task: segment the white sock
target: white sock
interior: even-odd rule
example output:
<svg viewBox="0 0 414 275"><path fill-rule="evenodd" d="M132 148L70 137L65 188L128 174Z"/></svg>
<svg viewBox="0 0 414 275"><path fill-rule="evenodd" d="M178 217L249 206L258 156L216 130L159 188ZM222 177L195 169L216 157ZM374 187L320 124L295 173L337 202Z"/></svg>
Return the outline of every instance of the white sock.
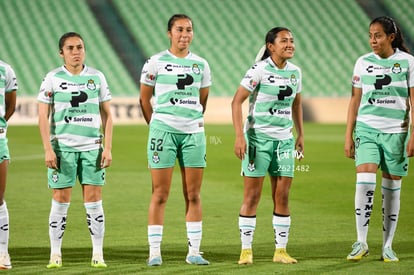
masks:
<svg viewBox="0 0 414 275"><path fill-rule="evenodd" d="M98 254L103 255L103 244L105 229L105 218L102 204L102 200L95 202L88 202L84 204L86 211L87 220L88 228L90 232L93 248L92 255Z"/></svg>
<svg viewBox="0 0 414 275"><path fill-rule="evenodd" d="M52 199L52 203L49 218L49 235L51 246L51 250L50 255L61 255L61 251L62 241L66 225L67 216L67 212L70 205L70 203L60 203Z"/></svg>
<svg viewBox="0 0 414 275"><path fill-rule="evenodd" d="M275 238L275 248L286 248L288 241L290 227L291 223L291 219L290 216L278 216L278 215L274 213L272 223L273 221L273 226Z"/></svg>
<svg viewBox="0 0 414 275"><path fill-rule="evenodd" d="M373 207L374 198L374 194L376 186L376 173L357 173L356 191L355 200L355 211L356 221L357 237L357 241L367 243L367 237L370 219Z"/></svg>
<svg viewBox="0 0 414 275"><path fill-rule="evenodd" d="M400 192L402 180L394 180L382 178L382 199L383 221L383 248L388 247L392 247L392 243L397 226L400 208Z"/></svg>
<svg viewBox="0 0 414 275"><path fill-rule="evenodd" d="M0 207L0 253L8 253L8 249L9 231L9 216L7 206L5 201L3 201L3 203Z"/></svg>
<svg viewBox="0 0 414 275"><path fill-rule="evenodd" d="M155 255L161 255L161 248L160 250L162 240L163 232L163 225L148 225L148 234L149 252L150 256Z"/></svg>
<svg viewBox="0 0 414 275"><path fill-rule="evenodd" d="M256 224L256 216L248 217L239 216L239 227L241 243L242 245L242 249L252 249L252 246L253 240Z"/></svg>
<svg viewBox="0 0 414 275"><path fill-rule="evenodd" d="M197 254L199 254L200 250L200 246L202 237L202 221L198 221L200 222L186 222L186 226L188 243L188 253L192 255Z"/></svg>

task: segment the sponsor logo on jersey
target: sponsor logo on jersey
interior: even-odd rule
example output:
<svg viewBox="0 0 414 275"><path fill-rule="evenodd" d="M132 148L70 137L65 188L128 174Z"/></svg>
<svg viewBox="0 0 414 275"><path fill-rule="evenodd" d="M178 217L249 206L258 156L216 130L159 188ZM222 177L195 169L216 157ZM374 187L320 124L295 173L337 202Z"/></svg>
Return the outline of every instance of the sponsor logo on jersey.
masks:
<svg viewBox="0 0 414 275"><path fill-rule="evenodd" d="M395 104L396 102L396 100L394 99L376 99L371 97L369 98L368 99L368 103L372 105L375 104L380 105L385 104L383 105L391 104Z"/></svg>
<svg viewBox="0 0 414 275"><path fill-rule="evenodd" d="M278 115L290 115L291 113L291 111L287 109L282 109L284 110L270 108L269 111L270 114L273 115L277 114Z"/></svg>
<svg viewBox="0 0 414 275"><path fill-rule="evenodd" d="M360 82L360 77L356 75L354 75L352 79L352 84L356 84Z"/></svg>
<svg viewBox="0 0 414 275"><path fill-rule="evenodd" d="M155 75L148 73L147 72L145 79L148 81L154 81L155 79Z"/></svg>
<svg viewBox="0 0 414 275"><path fill-rule="evenodd" d="M194 78L189 74L178 74L177 77L178 79L176 85L178 90L184 90L185 88L185 86L189 86L194 83Z"/></svg>
<svg viewBox="0 0 414 275"><path fill-rule="evenodd" d="M64 119L66 123L75 122L81 122L79 123L86 122L93 122L93 118L91 117L87 117L83 116L81 117L77 117L65 116Z"/></svg>
<svg viewBox="0 0 414 275"><path fill-rule="evenodd" d="M379 70L384 71L385 68L386 70L386 68L379 66L369 65L366 69L366 70L368 73L372 73L376 70Z"/></svg>
<svg viewBox="0 0 414 275"><path fill-rule="evenodd" d="M258 82L253 80L252 78L249 82L249 85L251 89L255 89L258 83Z"/></svg>
<svg viewBox="0 0 414 275"><path fill-rule="evenodd" d="M185 104L196 105L197 103L197 101L196 100L186 99L170 98L170 102L172 105L181 104Z"/></svg>
<svg viewBox="0 0 414 275"><path fill-rule="evenodd" d="M44 91L44 96L50 98L53 96L53 92L51 91Z"/></svg>
<svg viewBox="0 0 414 275"><path fill-rule="evenodd" d="M66 90L68 87L68 83L66 82L62 82L59 86L62 90Z"/></svg>

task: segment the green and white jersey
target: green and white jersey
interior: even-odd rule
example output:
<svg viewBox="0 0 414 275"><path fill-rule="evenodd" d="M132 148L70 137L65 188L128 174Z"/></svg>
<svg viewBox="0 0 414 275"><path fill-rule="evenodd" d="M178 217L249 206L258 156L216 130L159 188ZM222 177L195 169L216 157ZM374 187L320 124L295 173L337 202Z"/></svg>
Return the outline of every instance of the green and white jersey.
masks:
<svg viewBox="0 0 414 275"><path fill-rule="evenodd" d="M397 49L393 55L384 59L373 53L369 53L362 56L358 59L355 65L352 80L353 86L362 89L362 96L358 112L356 124L356 129L377 133L400 133L407 132L409 127L409 114L410 110L409 97L409 88L414 86L414 56Z"/></svg>
<svg viewBox="0 0 414 275"><path fill-rule="evenodd" d="M6 108L5 103L5 97L6 93L11 92L18 89L17 79L14 71L10 65L0 60L0 139L6 137L7 127L7 122L5 118L5 112Z"/></svg>
<svg viewBox="0 0 414 275"><path fill-rule="evenodd" d="M209 64L206 60L190 52L185 58L178 58L166 50L153 56L144 64L141 75L140 83L154 87L154 93L153 112L150 125L158 129L174 133L195 133L204 131L203 107L200 103L200 98L199 89L211 86L211 76Z"/></svg>
<svg viewBox="0 0 414 275"><path fill-rule="evenodd" d="M54 149L60 151L76 152L94 150L101 147L103 135L101 133L100 103L111 99L111 94L105 77L102 72L90 67L85 66L80 75L73 75L63 66L53 70L48 73L42 82L38 96L38 101L52 105L52 109L50 125L51 141Z"/></svg>
<svg viewBox="0 0 414 275"><path fill-rule="evenodd" d="M249 109L247 118L244 127L244 131L250 134L253 133L260 138L271 140L276 139L283 140L293 137L292 130L293 125L292 116L292 105L295 98L296 94L301 92L302 83L302 76L300 68L288 61L284 69L278 69L270 57L266 59L258 62L249 69L242 80L240 85L247 89L251 94L249 97Z"/></svg>

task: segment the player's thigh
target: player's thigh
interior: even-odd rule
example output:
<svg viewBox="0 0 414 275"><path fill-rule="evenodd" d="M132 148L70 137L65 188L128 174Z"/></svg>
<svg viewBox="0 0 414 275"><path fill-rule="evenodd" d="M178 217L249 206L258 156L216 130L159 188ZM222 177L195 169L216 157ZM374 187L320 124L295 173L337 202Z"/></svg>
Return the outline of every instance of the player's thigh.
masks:
<svg viewBox="0 0 414 275"><path fill-rule="evenodd" d="M150 168L163 168L174 167L177 156L177 147L174 134L164 131L156 129L150 127L149 135L147 145L147 154L148 164Z"/></svg>
<svg viewBox="0 0 414 275"><path fill-rule="evenodd" d="M0 138L0 163L4 161L5 160L10 160L10 155L8 146L8 142L7 138Z"/></svg>
<svg viewBox="0 0 414 275"><path fill-rule="evenodd" d="M72 187L75 185L77 179L77 175L78 161L79 153L75 152L67 152L55 151L56 156L57 160L58 169L47 168L48 184L50 188L57 189Z"/></svg>
<svg viewBox="0 0 414 275"><path fill-rule="evenodd" d="M180 148L177 154L178 160L181 167L198 168L202 168L206 167L206 141L204 133L195 133L191 134L186 134L181 136Z"/></svg>
<svg viewBox="0 0 414 275"><path fill-rule="evenodd" d="M78 168L78 177L81 184L84 184L101 186L105 184L105 174L106 170L100 166L100 162L102 153L102 149L93 150L79 153Z"/></svg>
<svg viewBox="0 0 414 275"><path fill-rule="evenodd" d="M355 135L355 163L357 167L361 165L370 163L374 164L379 165L381 158L381 153L382 155L381 149L377 142L378 138L378 134L374 133L356 132Z"/></svg>
<svg viewBox="0 0 414 275"><path fill-rule="evenodd" d="M269 174L270 175L275 177L278 176L288 177L292 178L294 175L294 169L296 156L295 147L295 143L293 138L274 141L273 152L271 163L268 170Z"/></svg>
<svg viewBox="0 0 414 275"><path fill-rule="evenodd" d="M406 176L408 172L409 159L406 152L407 137L407 133L400 133L396 134L381 134L381 147L383 151L383 157L380 164L381 170L391 175L402 176Z"/></svg>
<svg viewBox="0 0 414 275"><path fill-rule="evenodd" d="M245 136L247 143L247 151L243 160L242 161L242 175L250 177L264 177L266 174L269 168L273 153L273 141L269 140L259 139L247 135Z"/></svg>

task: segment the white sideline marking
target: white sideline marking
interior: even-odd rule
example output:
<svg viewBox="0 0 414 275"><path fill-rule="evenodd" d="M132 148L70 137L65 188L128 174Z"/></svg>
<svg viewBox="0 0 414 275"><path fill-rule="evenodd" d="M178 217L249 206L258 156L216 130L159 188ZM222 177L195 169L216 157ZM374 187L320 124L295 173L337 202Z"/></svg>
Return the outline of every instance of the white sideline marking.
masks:
<svg viewBox="0 0 414 275"><path fill-rule="evenodd" d="M23 161L36 160L44 158L44 154L37 154L35 155L31 155L19 156L15 156L11 155L11 160L14 161Z"/></svg>

